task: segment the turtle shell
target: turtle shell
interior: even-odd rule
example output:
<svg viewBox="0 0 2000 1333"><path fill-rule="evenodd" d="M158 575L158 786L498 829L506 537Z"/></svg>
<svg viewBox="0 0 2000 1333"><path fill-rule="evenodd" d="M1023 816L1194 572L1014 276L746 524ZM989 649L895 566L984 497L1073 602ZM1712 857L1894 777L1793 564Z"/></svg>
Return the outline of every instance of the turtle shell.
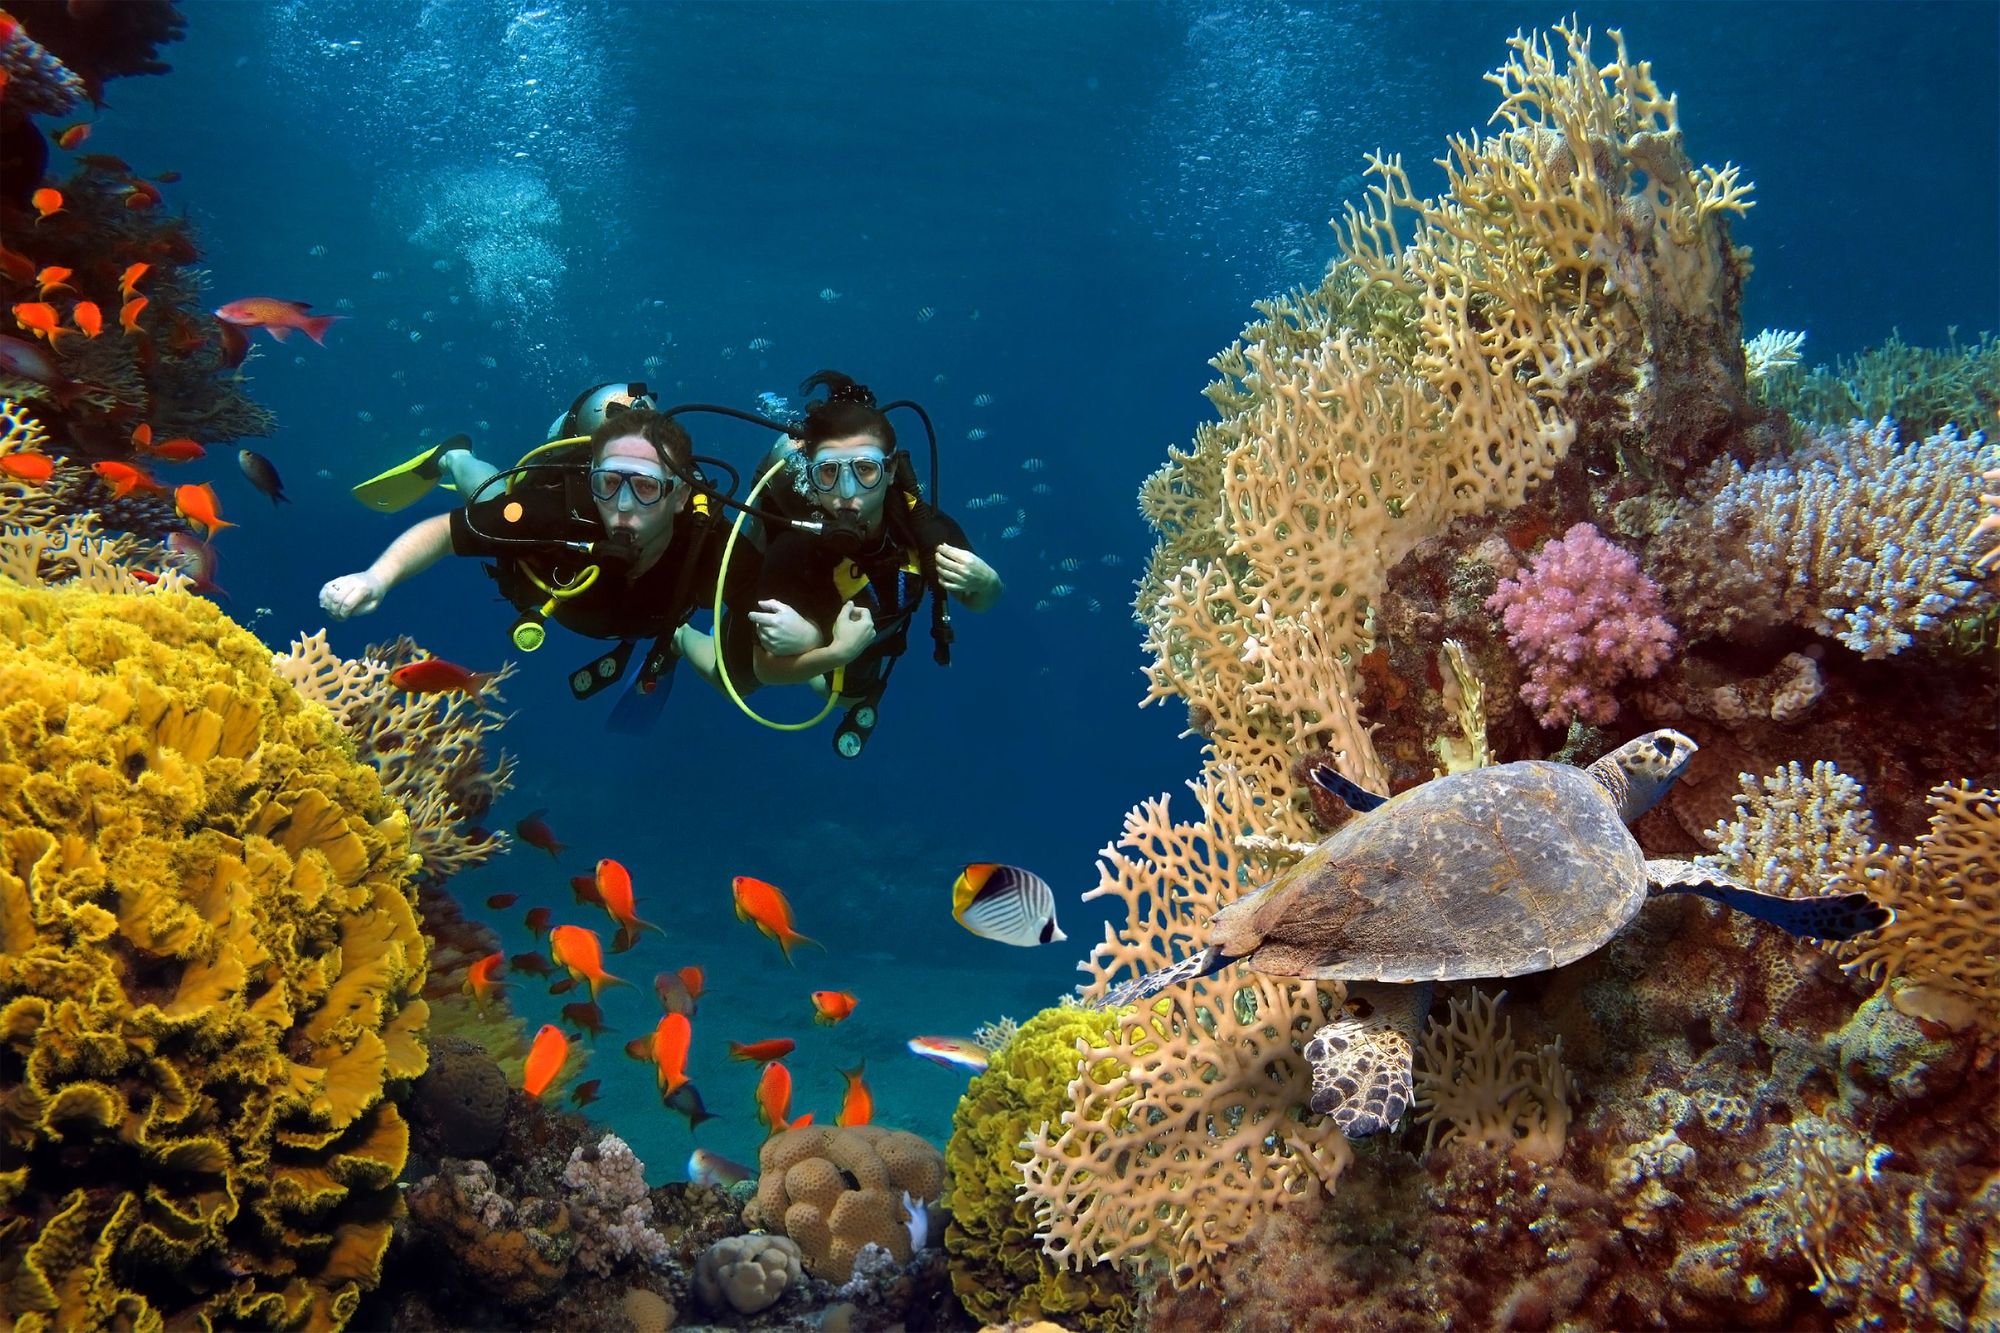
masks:
<svg viewBox="0 0 2000 1333"><path fill-rule="evenodd" d="M1403 792L1376 809L1350 821L1269 885L1222 910L1214 919L1211 940L1229 958L1247 957L1259 973L1329 980L1408 982L1515 976L1558 967L1596 950L1636 913L1648 894L1644 855L1603 787L1583 769L1549 761L1524 761L1443 777Z"/></svg>

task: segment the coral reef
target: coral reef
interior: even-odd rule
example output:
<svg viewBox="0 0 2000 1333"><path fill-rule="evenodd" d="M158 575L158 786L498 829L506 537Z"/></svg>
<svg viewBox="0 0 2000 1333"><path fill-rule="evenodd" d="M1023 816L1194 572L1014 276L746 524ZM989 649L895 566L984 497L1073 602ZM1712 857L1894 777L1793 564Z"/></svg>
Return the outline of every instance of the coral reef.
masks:
<svg viewBox="0 0 2000 1333"><path fill-rule="evenodd" d="M695 1270L695 1290L704 1308L719 1313L756 1314L777 1302L791 1285L799 1280L803 1271L803 1255L798 1245L787 1237L759 1234L721 1240L702 1253Z"/></svg>
<svg viewBox="0 0 2000 1333"><path fill-rule="evenodd" d="M0 1125L6 1168L0 1175L0 1304L22 1330L169 1319L294 1327L337 1327L376 1280L395 1214L408 1134L389 1091L423 1071L425 951L406 880L408 828L372 770L354 760L337 731L272 673L267 649L205 601L175 590L146 591L119 573L131 595L91 591L86 577L52 589L0 583L0 847Z"/></svg>
<svg viewBox="0 0 2000 1333"><path fill-rule="evenodd" d="M437 1173L417 1183L409 1193L409 1209L431 1237L443 1245L455 1264L485 1292L506 1306L531 1306L556 1292L566 1277L577 1246L567 1207L560 1201L532 1196L516 1201L497 1190L491 1168L482 1161L445 1160Z"/></svg>
<svg viewBox="0 0 2000 1333"><path fill-rule="evenodd" d="M1426 1123L1424 1148L1427 1153L1437 1144L1466 1140L1534 1162L1551 1162L1561 1157L1571 1116L1572 1082L1561 1062L1560 1039L1531 1052L1515 1044L1510 1024L1497 1019L1497 1005L1505 997L1472 990L1469 999L1453 994L1446 1021L1430 1025L1418 1050L1414 1070L1417 1117Z"/></svg>
<svg viewBox="0 0 2000 1333"><path fill-rule="evenodd" d="M743 1212L744 1223L785 1235L799 1244L808 1272L827 1281L846 1282L854 1273L855 1260L865 1245L874 1244L889 1252L897 1264L909 1262L912 1252L903 1193L921 1202L936 1201L943 1189L943 1158L936 1148L912 1134L869 1126L839 1128L811 1126L783 1131L768 1138L760 1152L757 1194Z"/></svg>
<svg viewBox="0 0 2000 1333"><path fill-rule="evenodd" d="M478 1158L498 1147L504 1133L510 1087L507 1077L487 1049L460 1037L440 1036L433 1030L429 1040L429 1067L415 1083L409 1113L415 1146L432 1156Z"/></svg>
<svg viewBox="0 0 2000 1333"><path fill-rule="evenodd" d="M954 1113L953 1132L945 1153L949 1181L943 1201L950 1218L944 1237L954 1292L970 1315L988 1322L1024 1322L1047 1316L1075 1329L1112 1330L1128 1326L1133 1316L1134 1294L1119 1268L1103 1264L1074 1273L1048 1259L1034 1243L1034 1210L1019 1195L1024 1138L1039 1126L1058 1121L1069 1106L1068 1087L1085 1058L1079 1048L1109 1044L1117 1024L1112 1015L1066 1005L1037 1013L994 1050L987 1070L971 1080Z"/></svg>
<svg viewBox="0 0 2000 1333"><path fill-rule="evenodd" d="M622 1139L607 1133L596 1144L582 1145L573 1151L562 1177L578 1239L575 1261L582 1269L602 1276L630 1257L661 1265L668 1253L665 1238L651 1228L652 1210L642 1164Z"/></svg>
<svg viewBox="0 0 2000 1333"><path fill-rule="evenodd" d="M1804 371L1775 363L1758 384L1759 397L1807 427L1837 427L1856 420L1895 419L1912 438L1925 438L1952 424L1963 434L1992 425L2000 411L2000 340L1989 333L1970 345L1960 344L1953 328L1946 348L1909 347L1894 331L1884 343L1833 365Z"/></svg>

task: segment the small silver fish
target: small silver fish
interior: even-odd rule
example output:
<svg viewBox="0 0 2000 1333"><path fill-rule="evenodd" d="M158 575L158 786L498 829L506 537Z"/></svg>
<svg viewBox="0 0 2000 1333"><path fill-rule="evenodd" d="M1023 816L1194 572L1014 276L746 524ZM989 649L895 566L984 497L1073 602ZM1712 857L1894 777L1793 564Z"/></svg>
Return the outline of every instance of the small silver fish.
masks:
<svg viewBox="0 0 2000 1333"><path fill-rule="evenodd" d="M988 1049L969 1038L945 1036L918 1036L908 1040L907 1047L913 1054L943 1066L981 1073L988 1068L990 1057Z"/></svg>
<svg viewBox="0 0 2000 1333"><path fill-rule="evenodd" d="M978 441L986 438L987 433L984 429L978 428L972 428L966 432L966 439L970 441Z"/></svg>
<svg viewBox="0 0 2000 1333"><path fill-rule="evenodd" d="M760 352L770 349L773 345L772 340L762 337L752 339L747 345L749 351Z"/></svg>
<svg viewBox="0 0 2000 1333"><path fill-rule="evenodd" d="M1078 570L1081 565L1081 561L1077 557L1064 557L1059 563L1059 567L1066 572L1072 572Z"/></svg>
<svg viewBox="0 0 2000 1333"><path fill-rule="evenodd" d="M953 884L953 917L969 930L979 936L1019 947L1030 947L1067 939L1057 924L1053 890L1040 876L1014 866L991 863L976 863L967 865Z"/></svg>
<svg viewBox="0 0 2000 1333"><path fill-rule="evenodd" d="M1022 527L1010 525L1004 528L1001 533L1002 540L1011 540L1017 538L1022 535Z"/></svg>
<svg viewBox="0 0 2000 1333"><path fill-rule="evenodd" d="M1073 586L1068 584L1058 584L1050 589L1050 596L1058 598L1063 598L1072 595L1075 590Z"/></svg>
<svg viewBox="0 0 2000 1333"><path fill-rule="evenodd" d="M919 308L916 314L917 321L921 323L930 321L936 314L934 308L927 306Z"/></svg>
<svg viewBox="0 0 2000 1333"><path fill-rule="evenodd" d="M819 299L825 302L831 303L837 301L843 295L830 287L822 289L819 293Z"/></svg>
<svg viewBox="0 0 2000 1333"><path fill-rule="evenodd" d="M749 1179L753 1173L750 1168L711 1150L697 1147L690 1155L687 1165L688 1178L691 1183L719 1188L737 1184Z"/></svg>
<svg viewBox="0 0 2000 1333"><path fill-rule="evenodd" d="M1021 465L1023 470L1034 472L1043 471L1046 467L1046 463L1039 458L1031 457L1023 461Z"/></svg>

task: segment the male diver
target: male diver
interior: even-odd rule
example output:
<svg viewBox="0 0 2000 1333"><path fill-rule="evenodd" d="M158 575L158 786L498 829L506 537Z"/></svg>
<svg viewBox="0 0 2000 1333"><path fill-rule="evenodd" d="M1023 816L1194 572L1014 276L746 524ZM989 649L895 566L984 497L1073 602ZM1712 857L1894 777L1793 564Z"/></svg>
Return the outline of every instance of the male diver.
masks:
<svg viewBox="0 0 2000 1333"><path fill-rule="evenodd" d="M876 720L877 709L894 663L907 648L910 624L927 590L932 594L934 657L946 662L951 635L944 597L950 595L975 612L989 611L1004 591L999 574L972 550L960 524L921 500L907 453L898 449L894 430L869 388L838 372L824 370L804 382L803 394L824 386L829 396L810 405L798 433L803 488L824 516L820 535L784 531L770 539L749 620L755 625L755 679L773 685L815 682L823 678L849 708L833 739L838 754L858 756Z"/></svg>
<svg viewBox="0 0 2000 1333"><path fill-rule="evenodd" d="M477 459L457 436L356 490L364 500L386 510L404 507L447 476L468 502L458 509L423 520L399 535L368 569L333 579L320 590L321 607L338 620L374 611L391 589L449 554L484 556L503 596L520 611L512 640L526 652L539 646L548 619L587 637L620 640L619 646L570 675L572 692L583 699L620 680L637 643L651 638L635 687L612 713L614 728L641 730L664 701L674 664L684 655L710 684L717 684L714 641L685 622L714 595L722 547L722 525L693 465L692 441L677 421L656 413L642 384L588 390L554 426L555 438L504 473ZM752 632L741 617L724 613L721 637L733 682L751 682ZM736 605L755 587L759 562L755 547L739 546L730 563L724 598ZM567 433L597 421L585 442Z"/></svg>

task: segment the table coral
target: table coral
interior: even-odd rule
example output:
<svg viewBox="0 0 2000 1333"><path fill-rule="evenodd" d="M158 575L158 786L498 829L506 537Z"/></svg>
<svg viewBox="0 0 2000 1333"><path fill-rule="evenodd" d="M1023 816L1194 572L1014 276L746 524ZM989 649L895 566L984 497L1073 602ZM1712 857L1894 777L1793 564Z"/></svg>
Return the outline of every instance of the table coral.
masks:
<svg viewBox="0 0 2000 1333"><path fill-rule="evenodd" d="M406 880L407 828L372 770L354 759L337 731L271 671L268 650L206 601L175 591L109 595L78 587L0 585L0 967L0 1135L7 1169L0 1171L0 1303L24 1330L163 1318L320 1328L339 1326L377 1277L395 1216L408 1132L387 1092L423 1071L425 949Z"/></svg>
<svg viewBox="0 0 2000 1333"><path fill-rule="evenodd" d="M916 1135L873 1126L837 1127L808 1126L771 1135L760 1151L757 1194L744 1211L744 1222L788 1236L801 1247L809 1273L829 1281L846 1282L852 1275L855 1260L864 1246L873 1243L892 1253L898 1263L907 1263L913 1252L907 1227L908 1213L901 1200L904 1191L923 1203L937 1200L943 1189L943 1154Z"/></svg>

